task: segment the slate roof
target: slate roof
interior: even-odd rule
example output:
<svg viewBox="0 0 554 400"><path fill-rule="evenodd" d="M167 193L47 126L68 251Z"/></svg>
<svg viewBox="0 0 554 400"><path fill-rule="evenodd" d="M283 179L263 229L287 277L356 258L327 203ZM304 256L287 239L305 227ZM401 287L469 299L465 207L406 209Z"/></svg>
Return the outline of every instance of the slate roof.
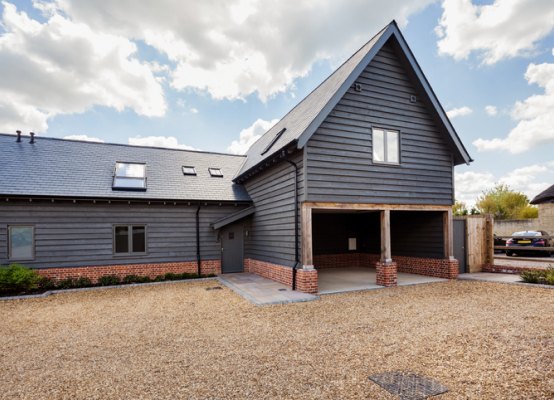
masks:
<svg viewBox="0 0 554 400"><path fill-rule="evenodd" d="M554 185L551 185L550 187L545 190L534 197L530 203L533 204L540 204L550 202L554 202Z"/></svg>
<svg viewBox="0 0 554 400"><path fill-rule="evenodd" d="M247 201L251 201L243 186L233 183L232 179L244 161L244 156L183 150L78 141L41 137L37 137L35 144L29 144L29 137L23 137L21 142L17 144L15 135L0 134L0 195L9 196L36 196L82 198L112 198L163 200ZM147 190L143 192L112 190L112 181L116 161L125 162L147 163ZM198 176L184 176L181 166L195 166ZM223 174L223 178L210 177L208 167L220 168Z"/></svg>
<svg viewBox="0 0 554 400"><path fill-rule="evenodd" d="M351 86L388 39L394 36L399 43L437 114L441 123L449 135L454 149L456 164L467 163L473 161L455 131L413 55L401 33L395 21L393 21L379 32L346 61L322 83L308 95L249 148L247 152L247 158L236 178L238 181L251 170L274 156L289 145L296 142L299 149L303 147L319 126ZM265 151L267 147L284 128L285 130L272 146L269 151Z"/></svg>

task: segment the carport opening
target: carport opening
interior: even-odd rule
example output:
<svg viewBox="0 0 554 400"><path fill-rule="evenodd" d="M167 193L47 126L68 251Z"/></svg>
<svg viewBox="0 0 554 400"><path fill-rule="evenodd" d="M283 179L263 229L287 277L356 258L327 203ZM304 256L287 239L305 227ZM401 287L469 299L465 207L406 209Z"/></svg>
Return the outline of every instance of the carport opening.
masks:
<svg viewBox="0 0 554 400"><path fill-rule="evenodd" d="M314 210L312 217L312 242L314 267L318 270L319 289L321 293L348 290L356 290L381 287L376 284L376 264L381 260L381 219L379 210L364 211L342 210ZM391 247L392 259L398 266L398 285L420 282L420 275L442 277L440 271L442 264L437 266L433 260L445 260L445 254L443 224L444 213L439 211L391 211L390 216Z"/></svg>

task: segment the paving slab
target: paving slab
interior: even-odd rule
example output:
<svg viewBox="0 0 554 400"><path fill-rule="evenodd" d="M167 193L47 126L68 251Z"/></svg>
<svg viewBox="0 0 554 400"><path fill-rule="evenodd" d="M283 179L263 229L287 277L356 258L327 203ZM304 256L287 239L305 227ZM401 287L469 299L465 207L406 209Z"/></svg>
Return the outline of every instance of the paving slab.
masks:
<svg viewBox="0 0 554 400"><path fill-rule="evenodd" d="M312 301L318 299L318 296L297 291L293 291L290 287L275 281L250 273L221 274L218 278L220 282L251 302L257 305L261 305L284 304L288 303Z"/></svg>
<svg viewBox="0 0 554 400"><path fill-rule="evenodd" d="M492 282L509 283L522 283L520 276L518 274L514 274L494 273L481 272L479 273L470 273L460 274L457 279L468 280L475 280Z"/></svg>

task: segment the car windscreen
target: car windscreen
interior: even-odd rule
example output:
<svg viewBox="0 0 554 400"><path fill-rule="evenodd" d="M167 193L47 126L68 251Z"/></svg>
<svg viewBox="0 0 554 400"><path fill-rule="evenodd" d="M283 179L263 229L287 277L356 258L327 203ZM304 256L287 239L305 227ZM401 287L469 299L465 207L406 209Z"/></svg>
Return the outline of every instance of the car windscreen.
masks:
<svg viewBox="0 0 554 400"><path fill-rule="evenodd" d="M514 236L521 236L530 237L537 236L541 236L541 234L540 232L532 231L524 231L522 232L516 232L511 235Z"/></svg>

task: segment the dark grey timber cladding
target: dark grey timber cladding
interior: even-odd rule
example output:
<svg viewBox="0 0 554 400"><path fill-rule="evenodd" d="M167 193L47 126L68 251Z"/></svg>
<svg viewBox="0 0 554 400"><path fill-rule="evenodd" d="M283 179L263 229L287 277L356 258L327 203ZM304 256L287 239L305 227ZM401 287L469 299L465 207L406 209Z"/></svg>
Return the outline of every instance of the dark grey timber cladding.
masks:
<svg viewBox="0 0 554 400"><path fill-rule="evenodd" d="M245 257L287 266L294 266L294 246L294 168L288 163L281 161L268 169L248 180L244 184L255 205L256 209L249 226L249 235L245 243ZM298 196L300 201L304 193L304 187L302 161L302 152L298 152L289 158L299 166L299 179Z"/></svg>
<svg viewBox="0 0 554 400"><path fill-rule="evenodd" d="M443 221L443 214L439 212L405 211L391 211L391 237L392 257L394 261L394 255L432 258L444 258Z"/></svg>
<svg viewBox="0 0 554 400"><path fill-rule="evenodd" d="M453 203L452 174L452 152L423 100L424 96L410 79L405 68L391 45L387 43L374 58L356 81L362 88L361 93L350 88L307 143L307 201L403 204L427 204L448 205ZM399 167L372 163L371 126L397 129L401 135L401 162ZM417 103L410 103L410 95L417 95Z"/></svg>
<svg viewBox="0 0 554 400"><path fill-rule="evenodd" d="M196 261L196 246L195 215L197 206L129 204L86 203L78 204L57 202L51 203L32 202L7 202L0 205L0 264L9 264L7 253L7 226L11 224L29 224L35 226L35 239L36 257L34 261L25 261L24 264L34 267L76 266ZM117 256L112 253L112 228L113 224L143 224L147 226L147 254L138 256ZM220 246L217 240L217 233L212 229L211 224L229 214L236 212L239 208L232 205L210 205L201 207L200 216L201 259L220 259Z"/></svg>

